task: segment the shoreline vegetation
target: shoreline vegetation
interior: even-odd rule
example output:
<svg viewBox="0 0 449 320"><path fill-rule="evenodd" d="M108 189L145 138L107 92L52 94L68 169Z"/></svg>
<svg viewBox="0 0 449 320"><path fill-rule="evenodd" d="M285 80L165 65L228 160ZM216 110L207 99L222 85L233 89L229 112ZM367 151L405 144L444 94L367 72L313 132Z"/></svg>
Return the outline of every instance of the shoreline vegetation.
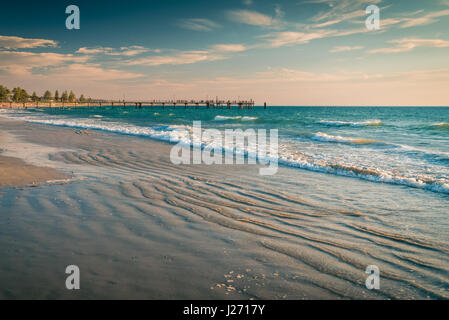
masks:
<svg viewBox="0 0 449 320"><path fill-rule="evenodd" d="M0 108L16 108L39 107L39 106L46 107L63 107L72 105L77 106L87 106L91 105L93 101L103 101L100 99L92 99L91 97L85 98L83 93L77 98L75 94L72 90L69 91L65 90L60 94L58 89L52 94L48 89L40 96L34 91L31 95L24 89L20 87L16 87L12 89L7 88L6 86L0 85Z"/></svg>

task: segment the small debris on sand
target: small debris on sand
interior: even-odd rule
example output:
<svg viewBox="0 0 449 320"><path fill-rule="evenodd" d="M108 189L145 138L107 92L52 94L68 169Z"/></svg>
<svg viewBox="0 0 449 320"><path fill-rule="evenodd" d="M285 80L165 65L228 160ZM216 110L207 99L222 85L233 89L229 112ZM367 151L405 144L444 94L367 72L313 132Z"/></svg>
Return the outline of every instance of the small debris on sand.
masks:
<svg viewBox="0 0 449 320"><path fill-rule="evenodd" d="M85 130L75 130L75 134L82 135L89 135L90 133L87 129Z"/></svg>

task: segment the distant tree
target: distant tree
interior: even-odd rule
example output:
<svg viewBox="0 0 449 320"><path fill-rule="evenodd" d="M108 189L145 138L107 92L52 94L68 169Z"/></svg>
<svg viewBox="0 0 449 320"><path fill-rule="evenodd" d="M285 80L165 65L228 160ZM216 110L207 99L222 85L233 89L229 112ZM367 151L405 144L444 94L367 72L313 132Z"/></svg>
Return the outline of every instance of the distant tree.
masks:
<svg viewBox="0 0 449 320"><path fill-rule="evenodd" d="M39 98L36 93L37 92L33 92L31 98L32 101L35 102L39 100Z"/></svg>
<svg viewBox="0 0 449 320"><path fill-rule="evenodd" d="M13 101L16 102L24 102L28 101L29 97L28 93L23 89L19 87L17 87L12 90L13 96Z"/></svg>
<svg viewBox="0 0 449 320"><path fill-rule="evenodd" d="M93 102L92 101L91 97L89 97L88 100L89 103Z"/></svg>
<svg viewBox="0 0 449 320"><path fill-rule="evenodd" d="M64 102L68 101L68 95L67 91L64 91L61 97L61 100Z"/></svg>
<svg viewBox="0 0 449 320"><path fill-rule="evenodd" d="M44 101L48 101L52 100L52 96L50 91L48 90L44 93L43 98Z"/></svg>
<svg viewBox="0 0 449 320"><path fill-rule="evenodd" d="M59 101L59 99L60 99L58 90L56 90L55 93L54 97L55 101Z"/></svg>
<svg viewBox="0 0 449 320"><path fill-rule="evenodd" d="M70 91L69 97L68 98L69 102L74 102L76 101L76 97L74 93L72 92L74 91Z"/></svg>
<svg viewBox="0 0 449 320"><path fill-rule="evenodd" d="M80 98L79 96L79 100L81 103L85 102L85 98L83 94L81 94Z"/></svg>
<svg viewBox="0 0 449 320"><path fill-rule="evenodd" d="M9 100L9 96L11 92L10 91L8 88L1 85L0 86L0 101L7 101Z"/></svg>

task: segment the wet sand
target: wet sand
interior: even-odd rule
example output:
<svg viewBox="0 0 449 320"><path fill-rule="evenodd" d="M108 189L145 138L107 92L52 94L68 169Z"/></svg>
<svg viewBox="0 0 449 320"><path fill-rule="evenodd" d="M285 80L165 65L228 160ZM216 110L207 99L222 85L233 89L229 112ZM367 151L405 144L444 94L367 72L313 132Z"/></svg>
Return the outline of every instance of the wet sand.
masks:
<svg viewBox="0 0 449 320"><path fill-rule="evenodd" d="M171 145L142 138L3 120L0 119L0 127L19 140L29 150L52 148L49 154L33 158L28 156L29 165L44 163L67 175L73 175L74 180L65 184L45 184L38 187L0 188L0 298L63 299L133 299L426 299L449 298L449 244L439 236L448 230L422 226L423 230L407 229L409 219L424 219L427 212L434 210L432 220L436 225L447 218L446 199L435 193L425 193L428 201L415 203L413 193L424 191L368 182L282 167L274 177L258 176L258 166L238 165L222 166L188 165L174 166L169 159ZM65 267L72 264L79 265L81 272L81 291L65 290ZM373 263L381 269L381 289L373 292L365 288L365 268ZM7 156L25 157L21 148L10 152ZM400 210L411 204L415 207L415 212ZM395 200L388 199L393 192Z"/></svg>
<svg viewBox="0 0 449 320"><path fill-rule="evenodd" d="M35 187L40 183L44 183L50 181L63 180L68 178L68 176L54 169L34 166L25 164L21 159L9 157L0 156L0 187L9 186L18 186L31 185Z"/></svg>
<svg viewBox="0 0 449 320"><path fill-rule="evenodd" d="M5 147L5 137L6 133L0 130L0 187L10 186L11 187L16 186L14 187L29 185L35 186L40 183L44 183L50 181L69 179L69 176L52 168L32 165L25 163L22 159L13 157L1 156L1 149Z"/></svg>

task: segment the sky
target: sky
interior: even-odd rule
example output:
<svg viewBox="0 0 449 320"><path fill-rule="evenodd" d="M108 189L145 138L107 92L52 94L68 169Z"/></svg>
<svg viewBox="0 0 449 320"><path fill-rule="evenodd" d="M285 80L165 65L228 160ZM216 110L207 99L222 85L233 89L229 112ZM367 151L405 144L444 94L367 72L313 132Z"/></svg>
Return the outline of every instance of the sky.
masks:
<svg viewBox="0 0 449 320"><path fill-rule="evenodd" d="M408 105L430 106L449 105L449 0L416 1L412 0L303 0L264 1L260 0L188 0L68 1L6 1L2 3L0 26L0 83L11 88L19 86L42 95L45 90L69 90L95 98L147 100L152 99L229 98L254 99L257 104L295 106L381 105L385 106ZM66 8L70 5L77 5L80 10L80 30L66 29ZM380 10L380 30L369 30L364 23L370 15L365 10L368 5L376 5Z"/></svg>

